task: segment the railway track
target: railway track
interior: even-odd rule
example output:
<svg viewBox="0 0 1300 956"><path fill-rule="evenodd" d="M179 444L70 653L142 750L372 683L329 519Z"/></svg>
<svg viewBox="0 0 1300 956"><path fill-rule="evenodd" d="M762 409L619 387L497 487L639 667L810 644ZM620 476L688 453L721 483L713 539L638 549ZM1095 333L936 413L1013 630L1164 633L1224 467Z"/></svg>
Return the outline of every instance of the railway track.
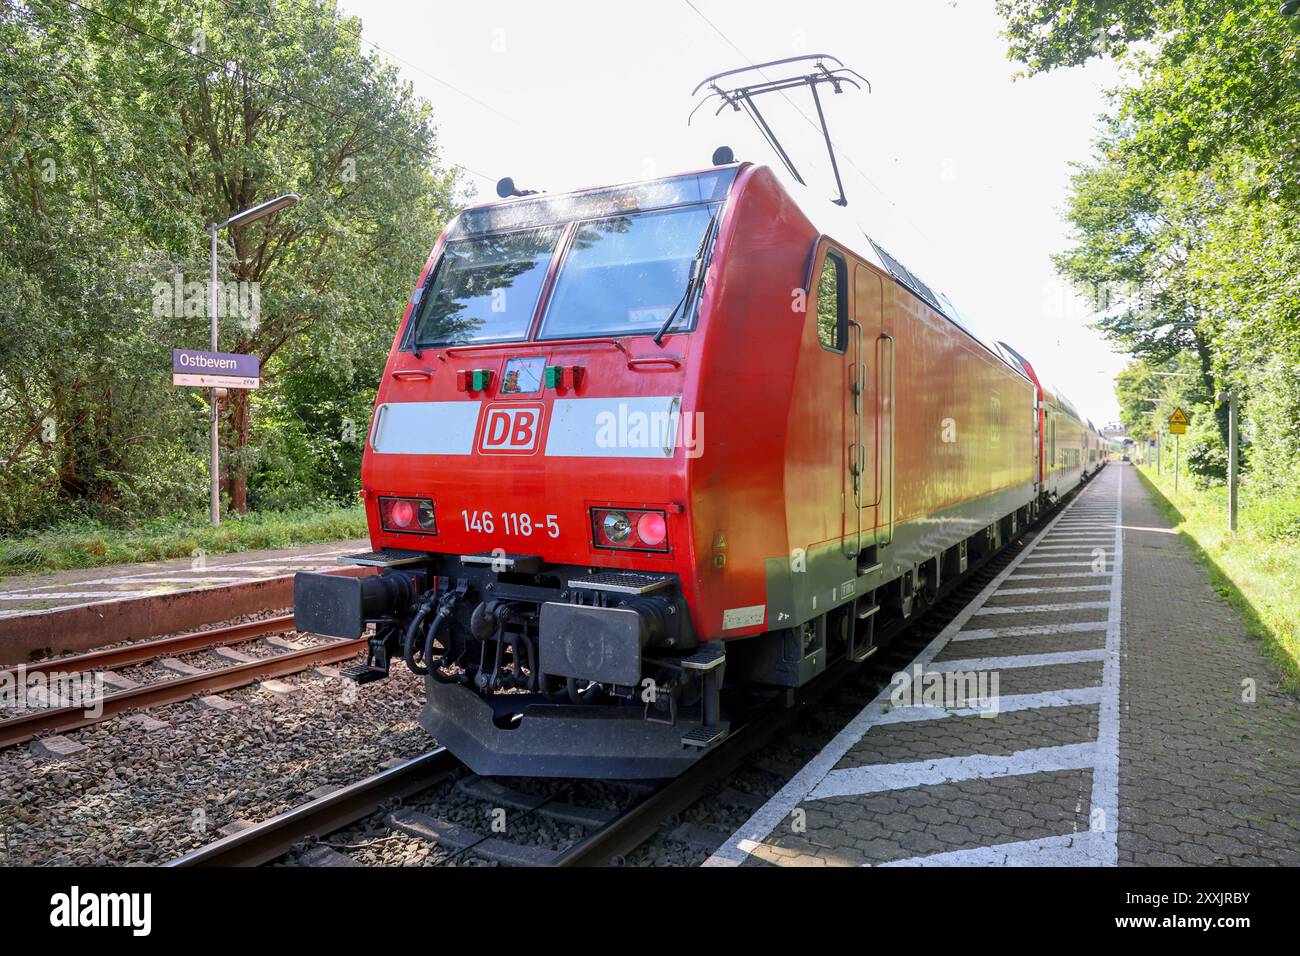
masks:
<svg viewBox="0 0 1300 956"><path fill-rule="evenodd" d="M821 723L827 740L842 727L841 713L851 715L905 667L1024 547L1036 526L939 596L933 605L882 638L889 641L884 651L859 664L842 662L785 700L786 706L769 707L744 723L704 759L675 779L648 784L603 784L627 794L620 808L586 805L570 799L581 782L543 780L541 794L517 790L511 781L476 777L442 747L198 849L167 864L176 867L262 865L291 856L306 843L316 842L296 858L305 866L358 866L357 861L329 845L329 838L381 813L387 833L426 842L437 851L436 865L449 865L470 856L506 866L599 866L621 861L663 831L665 822L682 814L802 719ZM485 820L497 813L514 818L542 817L583 834L561 849L519 842L415 808L409 804L438 791L438 800L469 800L480 808L474 813L457 815Z"/></svg>
<svg viewBox="0 0 1300 956"><path fill-rule="evenodd" d="M314 646L287 649L266 657L235 660L221 667L143 683L68 704L52 697L47 705L0 721L0 748L14 745L50 732L59 732L94 724L127 711L173 703L196 696L215 693L351 658L366 645L364 640L330 640ZM291 614L68 656L0 670L0 681L11 687L22 686L34 676L47 679L55 675L99 673L122 667L159 662L187 654L213 650L295 630Z"/></svg>

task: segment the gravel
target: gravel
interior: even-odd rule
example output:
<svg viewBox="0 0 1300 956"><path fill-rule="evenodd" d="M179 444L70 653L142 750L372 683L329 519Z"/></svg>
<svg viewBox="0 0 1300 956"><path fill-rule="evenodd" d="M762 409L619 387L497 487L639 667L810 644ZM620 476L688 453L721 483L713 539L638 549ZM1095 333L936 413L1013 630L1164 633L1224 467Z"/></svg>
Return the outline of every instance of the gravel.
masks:
<svg viewBox="0 0 1300 956"><path fill-rule="evenodd" d="M0 751L0 863L78 865L161 863L218 838L220 828L241 821L258 821L302 803L317 786L347 784L378 771L387 759L416 757L434 744L416 723L423 700L423 682L397 664L390 679L360 687L312 669L282 679L300 688L290 695L275 695L255 685L220 694L242 706L219 714L190 701L149 710L149 715L171 726L148 733L136 724L137 711L66 734L89 749L64 760L37 758L26 745ZM673 837L683 823L717 835L720 843L754 812L736 793L767 801L787 780L781 769L803 766L861 705L860 687L839 690L681 814L665 822L656 836L617 864L621 866L699 866L714 849ZM541 809L498 808L459 791L454 778L409 799L402 805L491 838L552 850L568 848L587 834L583 828L551 818ZM368 866L496 866L471 851L454 852L392 829L385 820L394 806L319 841L306 841L280 864L296 866L298 854L320 842ZM533 798L620 811L639 798L637 786L604 781L510 778L499 782ZM161 679L169 674L149 664L120 671L142 682ZM209 653L184 655L185 662L208 669L219 663ZM231 646L262 657L266 645L254 641Z"/></svg>
<svg viewBox="0 0 1300 956"><path fill-rule="evenodd" d="M171 725L148 733L138 723L139 710L64 735L89 748L62 761L37 757L26 744L0 751L0 864L112 865L161 863L217 839L223 826L270 817L305 802L308 793L324 785L342 786L379 771L386 760L415 757L435 744L416 723L424 699L423 682L398 663L389 679L360 687L312 668L280 679L299 688L294 694L275 695L255 684L219 695L241 706L225 713L205 709L195 700L149 709L148 715ZM736 793L767 801L786 783L786 770L804 765L861 706L866 688L849 681L685 811L664 823L657 835L618 863L625 866L695 866L704 861L714 849L673 837L680 825L717 835L719 844L754 812ZM487 801L465 795L450 780L409 799L402 805L491 838L552 850L568 848L587 834L583 828L551 818L540 809L493 808ZM280 864L294 866L299 853L320 842L369 866L494 866L471 851L452 852L390 828L385 819L393 806L325 839L305 842ZM512 778L499 782L534 798L620 811L636 801L639 788L615 782ZM118 670L124 676L146 683L176 676L150 663ZM229 646L258 658L280 652L256 639ZM221 665L208 651L180 658L207 671ZM319 643L306 635L287 632L291 639Z"/></svg>
<svg viewBox="0 0 1300 956"><path fill-rule="evenodd" d="M573 845L588 833L584 828L550 818L540 808L532 810L492 806L489 802L464 795L451 780L409 799L403 805L442 822L457 824L484 838L492 837L512 843L558 851ZM321 841L363 864L374 866L418 865L431 866L498 866L497 862L481 858L471 850L460 852L445 849L388 827L385 813L368 818ZM547 800L618 810L629 806L636 797L628 788L605 782L515 778L500 778L502 784L536 799L535 805Z"/></svg>
<svg viewBox="0 0 1300 956"><path fill-rule="evenodd" d="M254 684L219 695L242 706L226 712L210 711L192 700L147 710L149 715L171 726L147 733L131 719L138 710L65 734L89 749L62 761L36 757L27 744L0 750L0 864L113 865L164 862L218 838L218 829L239 820L260 820L300 804L311 790L323 785L344 785L378 771L385 760L418 756L434 744L417 722L424 695L422 681L398 664L389 679L360 687L342 679L321 676L311 669L281 679L301 689L290 695L274 695ZM158 669L144 666L119 672L138 680L160 680ZM185 662L208 668L217 662L208 654L185 655ZM251 645L232 645L252 654Z"/></svg>

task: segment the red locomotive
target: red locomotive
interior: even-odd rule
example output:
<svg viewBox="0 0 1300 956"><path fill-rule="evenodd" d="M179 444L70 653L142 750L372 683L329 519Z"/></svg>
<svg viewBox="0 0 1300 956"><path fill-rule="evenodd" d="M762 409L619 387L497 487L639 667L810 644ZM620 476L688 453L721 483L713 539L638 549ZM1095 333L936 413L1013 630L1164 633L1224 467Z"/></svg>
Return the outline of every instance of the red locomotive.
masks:
<svg viewBox="0 0 1300 956"><path fill-rule="evenodd" d="M674 776L727 735L732 720L755 701L803 685L839 659L870 655L886 621L904 621L1104 463L1100 436L1010 348L986 345L963 326L953 306L870 240L820 230L766 167L733 163L649 182L556 195L521 195L462 211L434 248L394 342L379 390L361 480L374 552L351 559L381 569L373 578L297 575L294 613L302 630L358 638L372 624L370 663L353 674L360 681L383 676L396 655L427 680L423 727L478 773L647 778Z"/></svg>

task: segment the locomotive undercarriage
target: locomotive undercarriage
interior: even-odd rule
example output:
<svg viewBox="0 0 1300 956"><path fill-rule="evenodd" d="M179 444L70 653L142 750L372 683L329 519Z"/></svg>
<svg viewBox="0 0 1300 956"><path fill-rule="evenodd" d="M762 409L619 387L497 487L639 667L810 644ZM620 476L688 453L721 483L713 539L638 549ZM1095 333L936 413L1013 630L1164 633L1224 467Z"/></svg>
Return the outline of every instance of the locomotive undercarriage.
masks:
<svg viewBox="0 0 1300 956"><path fill-rule="evenodd" d="M301 573L295 580L295 611L300 627L316 632L358 638L370 624L368 662L348 674L363 683L388 676L390 666L398 660L425 679L429 697L420 724L479 773L658 778L677 774L728 733L722 698L725 657L719 642L698 642L673 576L542 565L534 557L493 555L454 557L388 550L350 559L382 566L379 575L363 579Z"/></svg>

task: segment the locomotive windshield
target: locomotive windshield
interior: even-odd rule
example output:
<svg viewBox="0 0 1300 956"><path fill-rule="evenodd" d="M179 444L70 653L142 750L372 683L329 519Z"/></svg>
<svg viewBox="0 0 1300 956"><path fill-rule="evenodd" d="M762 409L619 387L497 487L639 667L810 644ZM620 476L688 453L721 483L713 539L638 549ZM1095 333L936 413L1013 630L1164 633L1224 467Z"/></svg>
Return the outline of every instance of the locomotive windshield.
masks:
<svg viewBox="0 0 1300 956"><path fill-rule="evenodd" d="M501 235L447 242L432 283L425 294L413 328L412 343L418 349L444 344L520 340L526 338L553 252L563 231L558 225Z"/></svg>
<svg viewBox="0 0 1300 956"><path fill-rule="evenodd" d="M464 211L448 230L441 258L423 293L402 347L419 349L450 345L528 340L548 271L558 255L562 260L537 338L549 339L654 333L688 328L700 287L699 279L714 221L736 176L736 166L657 181L483 206Z"/></svg>
<svg viewBox="0 0 1300 956"><path fill-rule="evenodd" d="M602 335L650 334L667 324L670 331L688 326L693 289L689 287L695 260L703 255L703 244L715 207L695 206L648 213L607 218L579 225L559 275L538 337L546 340Z"/></svg>

